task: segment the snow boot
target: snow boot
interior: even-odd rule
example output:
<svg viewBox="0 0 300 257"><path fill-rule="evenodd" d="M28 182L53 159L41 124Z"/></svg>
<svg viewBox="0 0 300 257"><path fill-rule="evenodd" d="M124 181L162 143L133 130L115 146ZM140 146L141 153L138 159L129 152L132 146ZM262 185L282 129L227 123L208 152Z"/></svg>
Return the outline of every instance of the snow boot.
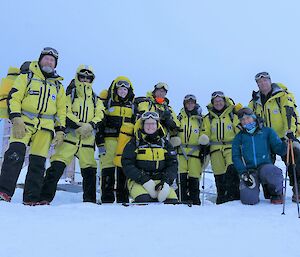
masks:
<svg viewBox="0 0 300 257"><path fill-rule="evenodd" d="M129 192L127 188L127 179L124 173L122 168L118 167L117 170L117 184L116 193L117 203L129 203Z"/></svg>
<svg viewBox="0 0 300 257"><path fill-rule="evenodd" d="M187 202L189 200L188 193L188 173L181 173L179 174L180 176L180 185L177 182L178 189L176 191L177 196L179 196L179 191L182 193L181 194L181 201L183 202ZM180 187L180 191L179 189L179 185Z"/></svg>
<svg viewBox="0 0 300 257"><path fill-rule="evenodd" d="M192 204L195 205L201 205L201 202L199 196L200 192L199 187L199 180L200 179L196 178L189 177L188 182L190 198Z"/></svg>
<svg viewBox="0 0 300 257"><path fill-rule="evenodd" d="M6 194L7 193L1 192L0 193L0 201L4 201L9 202L11 201L11 197Z"/></svg>
<svg viewBox="0 0 300 257"><path fill-rule="evenodd" d="M96 173L97 169L92 167L88 167L88 168L81 169L81 173L83 178L82 184L83 188L83 202L89 202L96 203Z"/></svg>
<svg viewBox="0 0 300 257"><path fill-rule="evenodd" d="M271 204L283 204L283 199L282 195L272 195L271 194L270 199Z"/></svg>
<svg viewBox="0 0 300 257"><path fill-rule="evenodd" d="M226 203L228 201L226 189L226 174L222 174L220 175L214 175L215 179L215 182L217 190L217 196L216 203L217 205L220 204Z"/></svg>
<svg viewBox="0 0 300 257"><path fill-rule="evenodd" d="M225 174L226 184L226 188L228 201L240 200L240 192L239 188L240 180L237 170L234 167L232 163L231 165L229 165Z"/></svg>
<svg viewBox="0 0 300 257"><path fill-rule="evenodd" d="M102 169L101 180L101 202L104 203L113 203L115 200L114 190L115 180L115 168L113 167L109 168L106 168Z"/></svg>

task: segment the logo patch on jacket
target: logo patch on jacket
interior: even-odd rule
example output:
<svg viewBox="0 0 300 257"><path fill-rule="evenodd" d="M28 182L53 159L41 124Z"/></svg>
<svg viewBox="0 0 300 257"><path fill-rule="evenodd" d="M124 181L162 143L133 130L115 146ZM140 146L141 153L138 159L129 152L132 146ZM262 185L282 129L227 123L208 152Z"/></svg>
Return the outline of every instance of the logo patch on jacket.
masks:
<svg viewBox="0 0 300 257"><path fill-rule="evenodd" d="M199 129L194 129L194 133L198 134L199 133Z"/></svg>
<svg viewBox="0 0 300 257"><path fill-rule="evenodd" d="M280 113L279 110L280 109L275 109L274 108L273 113L276 114Z"/></svg>
<svg viewBox="0 0 300 257"><path fill-rule="evenodd" d="M54 95L53 93L52 96L51 96L53 101L55 101L56 97L55 93Z"/></svg>
<svg viewBox="0 0 300 257"><path fill-rule="evenodd" d="M230 130L232 130L232 125L230 123L228 126L227 124L227 129Z"/></svg>
<svg viewBox="0 0 300 257"><path fill-rule="evenodd" d="M30 90L28 91L29 95L39 95L39 91L34 90Z"/></svg>

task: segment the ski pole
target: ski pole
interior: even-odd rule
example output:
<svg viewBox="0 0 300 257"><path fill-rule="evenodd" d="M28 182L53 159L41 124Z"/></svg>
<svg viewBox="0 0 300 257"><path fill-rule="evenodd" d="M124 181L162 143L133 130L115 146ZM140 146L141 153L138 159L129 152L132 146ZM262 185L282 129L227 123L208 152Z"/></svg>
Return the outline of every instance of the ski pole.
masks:
<svg viewBox="0 0 300 257"><path fill-rule="evenodd" d="M181 181L180 176L180 172L178 169L178 177L177 181L178 187L178 192L179 196L178 196L180 204L182 202L181 191Z"/></svg>
<svg viewBox="0 0 300 257"><path fill-rule="evenodd" d="M287 145L287 154L286 165L285 180L284 187L283 204L283 209L281 214L284 215L285 215L285 210L286 196L287 182L288 170L290 163L290 140L288 140Z"/></svg>
<svg viewBox="0 0 300 257"><path fill-rule="evenodd" d="M294 153L292 140L288 140L290 141L291 154L292 164L294 180L294 184L296 197L297 209L298 214L298 218L300 218L299 203L299 198L298 185L296 173L296 168L294 156Z"/></svg>
<svg viewBox="0 0 300 257"><path fill-rule="evenodd" d="M205 169L203 169L202 184L202 206L204 206L205 194L205 173L206 173Z"/></svg>

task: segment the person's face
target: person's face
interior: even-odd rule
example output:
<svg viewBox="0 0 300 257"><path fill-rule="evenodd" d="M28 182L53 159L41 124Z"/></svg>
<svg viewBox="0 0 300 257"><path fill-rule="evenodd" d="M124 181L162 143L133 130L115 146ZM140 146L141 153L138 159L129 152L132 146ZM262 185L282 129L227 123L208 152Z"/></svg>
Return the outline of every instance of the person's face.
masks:
<svg viewBox="0 0 300 257"><path fill-rule="evenodd" d="M123 87L119 87L117 90L118 97L119 95L121 98L125 98L126 97L128 93L128 89L127 88L122 86Z"/></svg>
<svg viewBox="0 0 300 257"><path fill-rule="evenodd" d="M196 105L195 101L193 100L189 100L185 102L185 108L189 111L195 110L194 109Z"/></svg>
<svg viewBox="0 0 300 257"><path fill-rule="evenodd" d="M217 110L219 111L223 109L225 105L225 100L221 97L217 97L213 99L213 107Z"/></svg>
<svg viewBox="0 0 300 257"><path fill-rule="evenodd" d="M93 82L91 81L93 80L86 76L79 76L79 81L84 83L84 82L89 83Z"/></svg>
<svg viewBox="0 0 300 257"><path fill-rule="evenodd" d="M40 65L43 67L51 67L53 70L55 67L56 61L54 57L50 55L45 55L45 57L44 55L40 61Z"/></svg>
<svg viewBox="0 0 300 257"><path fill-rule="evenodd" d="M158 128L157 125L157 121L151 118L150 118L144 121L144 130L146 134L152 134L156 132Z"/></svg>
<svg viewBox="0 0 300 257"><path fill-rule="evenodd" d="M257 84L259 88L259 90L262 94L266 95L270 92L272 87L271 86L271 80L268 78L262 78L264 77L260 78L257 82Z"/></svg>
<svg viewBox="0 0 300 257"><path fill-rule="evenodd" d="M165 89L161 88L157 89L156 89L154 93L155 99L156 97L159 98L165 98L165 97L167 93L167 91Z"/></svg>
<svg viewBox="0 0 300 257"><path fill-rule="evenodd" d="M240 120L242 126L243 126L252 122L254 122L254 118L248 115L244 115Z"/></svg>

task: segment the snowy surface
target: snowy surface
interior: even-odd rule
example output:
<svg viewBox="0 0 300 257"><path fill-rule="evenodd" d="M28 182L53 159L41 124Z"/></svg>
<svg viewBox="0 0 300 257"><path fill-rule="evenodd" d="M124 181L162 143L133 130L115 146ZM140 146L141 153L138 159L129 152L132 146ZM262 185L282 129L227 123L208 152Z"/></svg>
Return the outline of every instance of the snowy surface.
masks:
<svg viewBox="0 0 300 257"><path fill-rule="evenodd" d="M87 203L82 203L82 193L71 193L58 191L56 197L51 206L42 206L30 207L22 205L22 189L17 189L11 203L0 202L0 227L2 232L0 257L7 257L49 257L71 256L106 257L130 257L191 256L195 257L200 256L245 257L249 256L300 257L298 245L300 230L300 220L297 216L296 204L291 201L291 188L288 187L285 215L281 215L282 211L282 205L272 205L261 196L261 202L254 206L244 206L238 201L231 202L218 206L207 200L203 206L195 206L191 207L178 205L174 206L161 205L137 206L126 207L116 204L98 205ZM205 185L208 191L212 189L212 174L206 174Z"/></svg>

